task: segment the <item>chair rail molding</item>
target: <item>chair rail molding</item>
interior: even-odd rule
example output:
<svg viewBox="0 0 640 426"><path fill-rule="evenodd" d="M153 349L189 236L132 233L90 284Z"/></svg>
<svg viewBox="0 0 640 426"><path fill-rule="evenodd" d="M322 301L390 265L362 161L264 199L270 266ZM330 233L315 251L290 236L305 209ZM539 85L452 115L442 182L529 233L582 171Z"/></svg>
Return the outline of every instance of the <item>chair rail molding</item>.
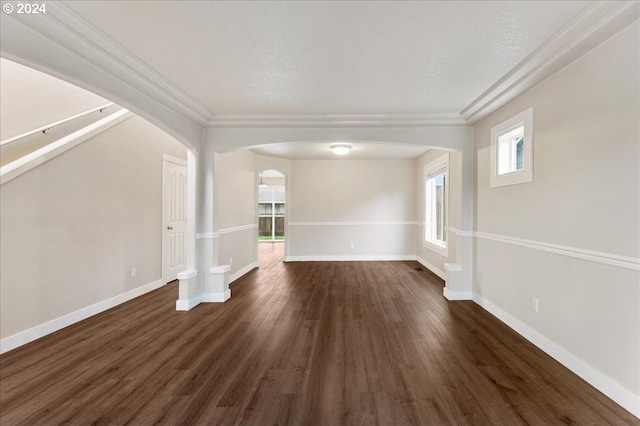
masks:
<svg viewBox="0 0 640 426"><path fill-rule="evenodd" d="M562 245L496 234L478 231L473 231L461 230L454 228L449 228L450 231L461 237L473 237L477 239L484 239L546 252L591 261L633 270L640 270L640 258L626 256Z"/></svg>
<svg viewBox="0 0 640 426"><path fill-rule="evenodd" d="M514 245L556 254L605 264L635 270L640 270L640 258L631 257L590 250L537 241L511 237L477 231L473 233L476 238L490 240L512 245Z"/></svg>
<svg viewBox="0 0 640 426"><path fill-rule="evenodd" d="M248 225L244 225L233 227L219 229L217 232L218 235L224 235L226 234L238 232L251 229L256 229L258 228L258 224L246 224Z"/></svg>

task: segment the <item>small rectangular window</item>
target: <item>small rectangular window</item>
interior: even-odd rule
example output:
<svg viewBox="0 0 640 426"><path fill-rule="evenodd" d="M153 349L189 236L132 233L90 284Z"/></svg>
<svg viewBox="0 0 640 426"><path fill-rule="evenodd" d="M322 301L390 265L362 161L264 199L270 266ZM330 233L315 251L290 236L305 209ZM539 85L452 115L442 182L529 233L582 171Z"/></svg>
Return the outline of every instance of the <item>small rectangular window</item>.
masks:
<svg viewBox="0 0 640 426"><path fill-rule="evenodd" d="M533 109L530 108L491 129L491 178L490 183L491 187L496 187L531 182L533 181Z"/></svg>
<svg viewBox="0 0 640 426"><path fill-rule="evenodd" d="M500 175L517 171L523 169L523 161L522 163L524 141L523 137L524 133L524 125L520 125L512 130L504 133L498 136L498 174Z"/></svg>

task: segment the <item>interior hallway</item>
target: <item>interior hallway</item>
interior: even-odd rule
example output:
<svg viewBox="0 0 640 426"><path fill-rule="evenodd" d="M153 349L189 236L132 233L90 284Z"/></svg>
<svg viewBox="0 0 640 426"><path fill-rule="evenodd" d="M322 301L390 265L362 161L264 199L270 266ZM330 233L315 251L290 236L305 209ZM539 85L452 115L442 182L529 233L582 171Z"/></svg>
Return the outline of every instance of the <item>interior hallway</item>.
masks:
<svg viewBox="0 0 640 426"><path fill-rule="evenodd" d="M203 304L189 312L175 312L176 284L171 284L3 355L1 359L0 422L4 425L62 424L291 424L295 425L366 424L638 424L638 420L472 302L449 302L442 297L442 283L414 262L281 262L283 244L261 243L260 267L232 284L232 298L224 304Z"/></svg>

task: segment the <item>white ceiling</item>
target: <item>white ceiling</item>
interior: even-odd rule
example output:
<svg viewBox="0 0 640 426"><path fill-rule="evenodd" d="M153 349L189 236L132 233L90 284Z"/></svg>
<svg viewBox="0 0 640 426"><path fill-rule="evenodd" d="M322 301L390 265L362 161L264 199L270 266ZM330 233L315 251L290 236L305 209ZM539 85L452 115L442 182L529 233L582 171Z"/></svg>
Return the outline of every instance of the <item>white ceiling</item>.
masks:
<svg viewBox="0 0 640 426"><path fill-rule="evenodd" d="M268 145L253 149L252 151L258 154L288 159L307 160L346 159L352 160L357 159L407 159L416 158L427 152L430 148L429 147L414 145L390 144L371 142L363 142L349 143L352 147L351 151L346 156L338 156L331 151L330 146L338 142L323 142L285 143Z"/></svg>
<svg viewBox="0 0 640 426"><path fill-rule="evenodd" d="M135 106L140 102L151 111L150 115L189 142L203 128L235 128L398 127L461 126L472 124L576 59L632 15L625 2L554 1L66 1L49 4L46 19L33 20L11 15L25 24L11 26L10 35L31 27L110 76L86 77L93 74L72 56L67 58L83 70L78 80L101 85L106 84ZM338 158L327 148L332 142L324 141L254 147L256 153L291 159L319 159ZM347 158L417 158L429 148L358 141ZM21 49L23 45L3 36L3 45ZM28 32L20 40L31 40ZM125 85L109 86L114 81Z"/></svg>
<svg viewBox="0 0 640 426"><path fill-rule="evenodd" d="M571 1L535 1L323 2L91 1L73 1L65 4L183 92L216 114L362 114L459 113L583 9L589 2Z"/></svg>

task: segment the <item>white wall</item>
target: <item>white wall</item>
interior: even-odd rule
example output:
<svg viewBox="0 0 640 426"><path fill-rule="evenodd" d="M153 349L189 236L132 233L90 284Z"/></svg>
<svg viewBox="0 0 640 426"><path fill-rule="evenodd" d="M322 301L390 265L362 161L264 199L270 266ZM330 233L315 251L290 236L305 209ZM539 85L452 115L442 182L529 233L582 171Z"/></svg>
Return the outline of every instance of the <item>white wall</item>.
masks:
<svg viewBox="0 0 640 426"><path fill-rule="evenodd" d="M288 259L295 260L338 258L403 258L415 256L416 211L415 188L415 159L402 160L294 160L292 164L290 197L288 201L289 210ZM350 243L354 243L354 248L350 248Z"/></svg>
<svg viewBox="0 0 640 426"><path fill-rule="evenodd" d="M0 57L0 87L2 87L2 96L0 96L0 140L4 140L69 117L108 103L109 101L90 92L46 74Z"/></svg>
<svg viewBox="0 0 640 426"><path fill-rule="evenodd" d="M639 28L637 22L543 83L475 125L474 137L477 153L476 198L476 230L482 233L566 246L574 253L586 250L602 252L601 259L616 255L638 259L640 252L640 191ZM476 269L473 292L514 322L519 322L559 351L568 367L587 372L582 375L638 416L640 391L640 276L638 270L561 255L478 237L476 244ZM495 188L489 188L490 128L529 107L534 107L534 183ZM530 309L532 296L539 299L539 313Z"/></svg>
<svg viewBox="0 0 640 426"><path fill-rule="evenodd" d="M257 258L257 192L258 176L255 170L255 154L250 151L239 151L221 154L215 154L215 224L220 235L218 244L218 264L229 264L232 257L231 275L256 266Z"/></svg>
<svg viewBox="0 0 640 426"><path fill-rule="evenodd" d="M146 121L134 116L88 141L18 177L0 187L0 263L0 338L5 338L161 279L162 154L186 158L186 149L174 139ZM130 270L137 267L137 277L130 278Z"/></svg>
<svg viewBox="0 0 640 426"><path fill-rule="evenodd" d="M215 230L220 234L217 240L217 264L231 264L230 276L232 281L238 278L258 265L258 173L264 170L277 170L285 174L285 178L266 178L264 180L273 184L286 184L291 170L291 160L258 155L248 150L242 150L225 153L214 153L215 192L214 197L215 212L214 216ZM285 207L288 211L288 202Z"/></svg>
<svg viewBox="0 0 640 426"><path fill-rule="evenodd" d="M274 143L314 141L359 141L409 144L460 151L460 184L459 228L467 232L473 228L474 218L474 193L473 189L474 173L473 130L470 126L394 127L341 127L310 127L279 127L209 128L205 130L205 143L209 146L215 146L217 151L229 151ZM412 257L416 256L416 240L417 230L407 231L408 226L417 226L413 225L399 225L386 229L380 226L375 229L355 228L353 232L363 234L362 241L372 237L376 232L386 235L404 235L402 246L376 248L377 255L358 253L364 246L358 243L354 249L345 249L351 240L338 242L334 239L309 246L304 241L311 241L305 234L321 235L325 230L302 230L301 225L289 225L285 246L285 258L292 260L320 259L371 258L391 258L390 253L395 252L397 258L405 258L408 251ZM452 298L467 297L471 292L473 265L472 239L464 237L456 236L456 263L462 266L457 272L448 271L446 281L446 287ZM276 166L258 165L257 171L269 168L282 171L292 184L287 186L287 209L295 202L290 193L297 179L294 173L289 173ZM340 237L351 234L351 230L343 227ZM415 191L415 174L408 185ZM415 192L412 196L412 203L415 207ZM412 242L408 243L408 235L412 235ZM411 221L416 221L414 210ZM415 159L411 166L415 170ZM284 162L289 160L271 159ZM317 227L326 225L308 225ZM291 214L287 214L291 221Z"/></svg>

